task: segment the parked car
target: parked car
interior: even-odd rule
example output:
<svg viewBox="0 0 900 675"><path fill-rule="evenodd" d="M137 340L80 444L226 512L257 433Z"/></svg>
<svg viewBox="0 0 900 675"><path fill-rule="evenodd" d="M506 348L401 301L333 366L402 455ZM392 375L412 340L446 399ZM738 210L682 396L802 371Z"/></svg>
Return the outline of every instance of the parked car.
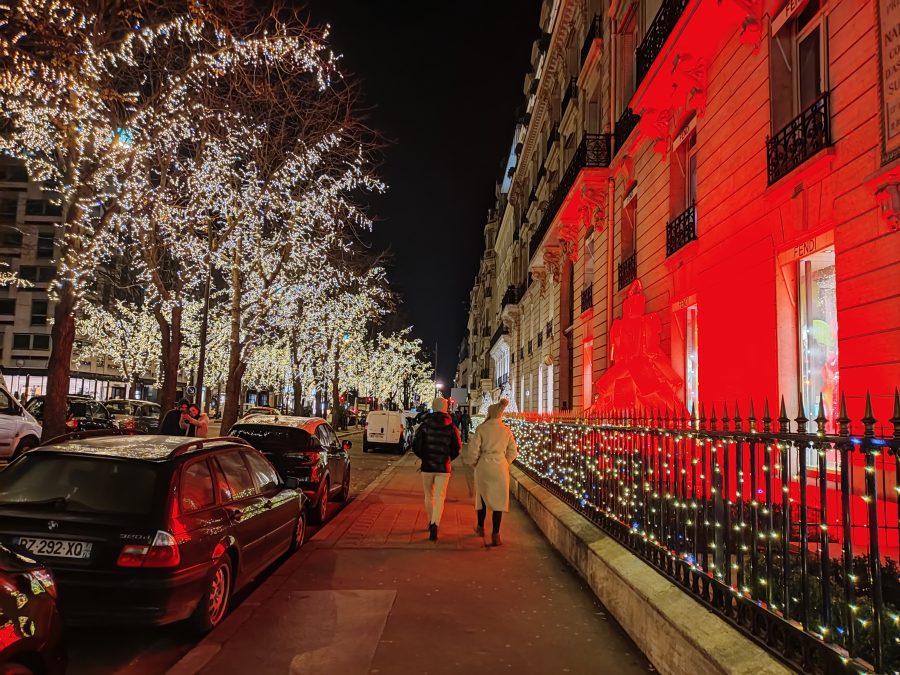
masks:
<svg viewBox="0 0 900 675"><path fill-rule="evenodd" d="M188 619L202 632L218 624L226 614L233 592L241 588L286 552L301 547L306 531L305 499L296 480L282 481L273 465L258 451L236 439L206 439L104 432L70 434L21 456L0 474L0 541L23 548L52 569L59 587L60 610L65 619L77 622L165 624Z"/></svg>
<svg viewBox="0 0 900 675"><path fill-rule="evenodd" d="M368 415L363 437L363 452L369 452L375 448L384 447L389 448L400 454L404 453L409 447L411 443L410 427L406 423L403 413L396 411L371 411Z"/></svg>
<svg viewBox="0 0 900 675"><path fill-rule="evenodd" d="M155 433L158 427L160 419L160 405L151 402L132 399L112 399L103 403L120 429L134 430L140 433Z"/></svg>
<svg viewBox="0 0 900 675"><path fill-rule="evenodd" d="M67 400L68 405L67 409L66 426L70 432L112 429L118 428L107 408L102 403L85 396L68 395ZM38 396L30 399L26 406L26 410L39 422L42 422L45 402L45 396Z"/></svg>
<svg viewBox="0 0 900 675"><path fill-rule="evenodd" d="M283 475L298 479L309 500L310 514L315 522L323 522L327 516L328 504L331 498L344 502L349 497L351 468L349 453L352 443L346 440L339 442L333 428L322 418L256 415L231 427L230 435L245 440L266 455Z"/></svg>
<svg viewBox="0 0 900 675"><path fill-rule="evenodd" d="M255 406L247 409L244 414L241 420L248 418L255 415L278 415L280 414L278 410L274 408L265 406Z"/></svg>
<svg viewBox="0 0 900 675"><path fill-rule="evenodd" d="M0 459L10 459L16 457L39 444L42 431L40 424L28 411L19 404L6 388L0 385Z"/></svg>
<svg viewBox="0 0 900 675"><path fill-rule="evenodd" d="M62 675L66 667L66 655L63 638L62 625L56 605L57 589L52 573L44 566L29 556L22 555L0 544L0 673Z"/></svg>

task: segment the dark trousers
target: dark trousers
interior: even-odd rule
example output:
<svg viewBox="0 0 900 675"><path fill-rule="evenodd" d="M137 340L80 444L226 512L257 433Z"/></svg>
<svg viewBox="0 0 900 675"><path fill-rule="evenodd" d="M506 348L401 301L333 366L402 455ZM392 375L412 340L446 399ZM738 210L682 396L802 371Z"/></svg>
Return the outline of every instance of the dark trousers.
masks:
<svg viewBox="0 0 900 675"><path fill-rule="evenodd" d="M497 534L499 533L503 512L501 511L494 511L492 514L492 533ZM486 519L487 507L482 497L481 504L481 508L477 510L477 522L479 527L483 527Z"/></svg>

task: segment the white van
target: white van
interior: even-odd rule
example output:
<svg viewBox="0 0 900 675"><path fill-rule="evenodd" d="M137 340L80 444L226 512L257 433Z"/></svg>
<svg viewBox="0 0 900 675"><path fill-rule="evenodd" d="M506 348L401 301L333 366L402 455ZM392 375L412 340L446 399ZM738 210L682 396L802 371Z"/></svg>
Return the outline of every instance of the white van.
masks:
<svg viewBox="0 0 900 675"><path fill-rule="evenodd" d="M42 428L35 418L20 405L3 385L0 385L0 460L10 461L24 452L35 447L40 444Z"/></svg>
<svg viewBox="0 0 900 675"><path fill-rule="evenodd" d="M368 413L363 439L363 451L368 452L376 447L388 447L394 449L399 455L406 451L410 443L410 438L406 422L401 411L391 411L377 410Z"/></svg>

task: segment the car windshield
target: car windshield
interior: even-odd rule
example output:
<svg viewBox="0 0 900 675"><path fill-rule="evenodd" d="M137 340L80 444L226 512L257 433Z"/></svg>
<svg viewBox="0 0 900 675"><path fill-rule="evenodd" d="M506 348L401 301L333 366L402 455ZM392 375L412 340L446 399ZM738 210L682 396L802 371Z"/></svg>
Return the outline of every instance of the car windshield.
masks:
<svg viewBox="0 0 900 675"><path fill-rule="evenodd" d="M133 404L123 401L106 401L104 404L111 414L117 414L130 415L134 414L134 408Z"/></svg>
<svg viewBox="0 0 900 675"><path fill-rule="evenodd" d="M137 462L111 458L62 455L36 452L29 453L0 473L0 505L17 504L51 508L59 511L137 515L149 514L157 481L157 472L153 466Z"/></svg>
<svg viewBox="0 0 900 675"><path fill-rule="evenodd" d="M309 449L310 434L304 430L293 427L259 424L244 424L233 426L229 435L244 439L249 442L252 446L265 453L281 454L304 451Z"/></svg>
<svg viewBox="0 0 900 675"><path fill-rule="evenodd" d="M89 417L87 401L82 400L70 400L68 406L70 416L75 417Z"/></svg>

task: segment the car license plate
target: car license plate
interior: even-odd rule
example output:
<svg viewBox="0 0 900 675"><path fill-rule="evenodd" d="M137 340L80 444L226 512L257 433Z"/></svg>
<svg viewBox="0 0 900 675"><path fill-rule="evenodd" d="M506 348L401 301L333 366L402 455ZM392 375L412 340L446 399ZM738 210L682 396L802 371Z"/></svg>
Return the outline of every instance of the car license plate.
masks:
<svg viewBox="0 0 900 675"><path fill-rule="evenodd" d="M91 552L92 544L85 542L76 541L38 538L19 537L17 542L19 546L24 548L35 555L46 556L72 558L88 558Z"/></svg>

